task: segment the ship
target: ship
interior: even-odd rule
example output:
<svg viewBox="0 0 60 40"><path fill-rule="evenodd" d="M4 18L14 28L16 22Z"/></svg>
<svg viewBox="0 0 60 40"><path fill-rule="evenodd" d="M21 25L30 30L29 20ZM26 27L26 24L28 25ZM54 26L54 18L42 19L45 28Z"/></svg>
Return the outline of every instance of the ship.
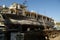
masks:
<svg viewBox="0 0 60 40"><path fill-rule="evenodd" d="M0 40L45 40L45 39L43 39L45 36L44 34L45 32L44 31L49 31L49 33L54 30L54 19L51 18L37 13L33 11L32 12L27 9L27 6L23 5L24 4L12 3L12 5L10 5L8 8L7 6L3 5L3 6L0 6ZM48 35L46 35L48 37ZM41 34L43 34L41 35ZM43 35L43 36L42 36ZM38 37L38 38L37 37ZM41 38L40 37L41 37ZM43 38L42 37L43 37ZM42 38L42 39L41 39Z"/></svg>

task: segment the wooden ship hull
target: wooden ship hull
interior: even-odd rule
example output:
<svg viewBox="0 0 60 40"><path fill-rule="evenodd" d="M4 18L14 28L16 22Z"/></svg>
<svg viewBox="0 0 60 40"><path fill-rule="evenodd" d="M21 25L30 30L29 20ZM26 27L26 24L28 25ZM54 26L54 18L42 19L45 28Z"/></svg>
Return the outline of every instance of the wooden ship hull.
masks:
<svg viewBox="0 0 60 40"><path fill-rule="evenodd" d="M31 12L26 10L26 6L14 3L14 4L12 5L16 7L12 7L6 8L7 7L3 8L2 6L2 10L0 12L0 29L1 33L0 31L0 37L3 37L1 38L0 39L3 40L47 40L49 38L49 32L51 34L53 32L53 33L54 34L59 33L55 30L54 29L53 26L54 28L54 20L53 19L43 15L38 14L35 12ZM45 38L46 36L47 38L47 39ZM19 5L19 6L18 7L18 5ZM53 31L54 31L56 32L54 32Z"/></svg>

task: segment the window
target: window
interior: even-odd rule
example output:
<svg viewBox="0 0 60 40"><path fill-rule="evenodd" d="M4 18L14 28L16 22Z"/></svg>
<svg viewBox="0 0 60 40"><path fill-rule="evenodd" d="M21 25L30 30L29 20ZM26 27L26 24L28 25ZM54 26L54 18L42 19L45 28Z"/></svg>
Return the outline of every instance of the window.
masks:
<svg viewBox="0 0 60 40"><path fill-rule="evenodd" d="M4 40L4 34L0 34L0 40Z"/></svg>
<svg viewBox="0 0 60 40"><path fill-rule="evenodd" d="M23 40L24 38L25 37L21 34L17 34L16 36L16 40Z"/></svg>

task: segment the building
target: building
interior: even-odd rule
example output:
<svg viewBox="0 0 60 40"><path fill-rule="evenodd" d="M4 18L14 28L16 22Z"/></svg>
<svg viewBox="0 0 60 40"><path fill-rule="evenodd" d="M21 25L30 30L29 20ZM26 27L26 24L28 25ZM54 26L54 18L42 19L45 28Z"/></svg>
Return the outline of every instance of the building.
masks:
<svg viewBox="0 0 60 40"><path fill-rule="evenodd" d="M60 22L56 22L55 25L56 29L59 30L60 30Z"/></svg>

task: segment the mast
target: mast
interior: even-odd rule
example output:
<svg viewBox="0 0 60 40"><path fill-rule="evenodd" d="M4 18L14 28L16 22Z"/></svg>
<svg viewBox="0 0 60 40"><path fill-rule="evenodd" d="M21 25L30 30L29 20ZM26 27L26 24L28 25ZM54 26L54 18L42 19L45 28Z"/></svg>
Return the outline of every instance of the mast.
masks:
<svg viewBox="0 0 60 40"><path fill-rule="evenodd" d="M27 0L24 0L23 5L26 5L27 4Z"/></svg>

